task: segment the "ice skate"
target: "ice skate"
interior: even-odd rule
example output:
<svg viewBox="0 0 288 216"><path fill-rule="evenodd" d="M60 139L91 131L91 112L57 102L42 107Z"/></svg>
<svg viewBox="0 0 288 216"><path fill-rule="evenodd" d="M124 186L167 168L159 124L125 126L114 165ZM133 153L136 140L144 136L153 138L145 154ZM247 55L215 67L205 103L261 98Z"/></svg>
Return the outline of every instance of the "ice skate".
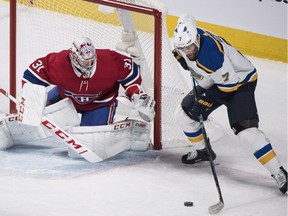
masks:
<svg viewBox="0 0 288 216"><path fill-rule="evenodd" d="M182 163L187 164L194 164L203 161L209 161L209 157L208 153L207 148L204 148L204 149L193 151L186 154L182 156ZM216 155L212 149L210 151L212 155L212 156L213 161L216 157Z"/></svg>
<svg viewBox="0 0 288 216"><path fill-rule="evenodd" d="M272 176L276 181L278 185L280 191L284 194L287 192L287 171L281 166L278 173L276 175L272 175Z"/></svg>

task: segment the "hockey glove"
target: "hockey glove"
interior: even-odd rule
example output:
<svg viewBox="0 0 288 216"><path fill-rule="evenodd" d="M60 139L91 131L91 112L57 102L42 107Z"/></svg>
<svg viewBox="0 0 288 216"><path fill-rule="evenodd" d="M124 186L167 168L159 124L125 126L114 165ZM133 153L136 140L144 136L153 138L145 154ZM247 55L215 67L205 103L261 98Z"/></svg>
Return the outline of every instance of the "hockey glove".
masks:
<svg viewBox="0 0 288 216"><path fill-rule="evenodd" d="M177 61L180 63L183 68L183 69L188 70L189 70L188 66L185 60L181 54L180 54L175 48L172 52Z"/></svg>
<svg viewBox="0 0 288 216"><path fill-rule="evenodd" d="M194 104L191 110L191 115L190 115L193 120L198 121L201 114L203 117L203 119L206 115L206 111L207 113L213 106L213 101L212 101L205 96L200 96L196 102ZM206 119L205 117L204 121Z"/></svg>
<svg viewBox="0 0 288 216"><path fill-rule="evenodd" d="M154 119L155 113L154 109L155 103L154 99L145 93L142 93L138 94L134 94L131 99L132 102L134 107L139 113L140 117L144 120L148 122L152 121Z"/></svg>

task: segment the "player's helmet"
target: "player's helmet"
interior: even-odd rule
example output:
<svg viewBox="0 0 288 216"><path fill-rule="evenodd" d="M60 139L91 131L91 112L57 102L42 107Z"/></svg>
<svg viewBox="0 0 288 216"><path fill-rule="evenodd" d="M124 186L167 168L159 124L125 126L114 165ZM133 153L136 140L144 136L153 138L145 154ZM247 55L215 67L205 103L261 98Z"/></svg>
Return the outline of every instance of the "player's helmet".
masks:
<svg viewBox="0 0 288 216"><path fill-rule="evenodd" d="M85 78L89 78L93 74L93 70L95 70L96 58L95 48L90 39L86 37L82 37L79 41L74 41L70 49L69 55L72 65L81 73L83 73Z"/></svg>
<svg viewBox="0 0 288 216"><path fill-rule="evenodd" d="M186 15L184 15L180 17L177 25L174 31L174 35L173 39L175 48L184 48L194 43L197 47L199 50L200 46L200 40L198 40L199 36L198 31L197 33L196 23L195 19L191 16L184 14Z"/></svg>

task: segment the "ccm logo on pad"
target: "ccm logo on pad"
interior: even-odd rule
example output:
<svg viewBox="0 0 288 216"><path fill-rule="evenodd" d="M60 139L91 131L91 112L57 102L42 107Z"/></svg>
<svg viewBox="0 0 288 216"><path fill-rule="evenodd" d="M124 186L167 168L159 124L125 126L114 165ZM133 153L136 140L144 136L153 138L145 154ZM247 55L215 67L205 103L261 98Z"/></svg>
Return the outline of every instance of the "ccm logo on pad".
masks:
<svg viewBox="0 0 288 216"><path fill-rule="evenodd" d="M60 139L64 140L67 144L71 145L74 149L78 149L82 148L82 145L78 144L74 139L68 136L65 132L58 128L53 124L47 120L43 120L45 121L42 121L42 125L43 125L51 132L58 136ZM77 154L81 154L87 152L87 150L82 151L84 152L80 152Z"/></svg>
<svg viewBox="0 0 288 216"><path fill-rule="evenodd" d="M129 128L132 126L131 122L123 122L125 123L121 123L114 125L114 129L113 127L114 130L119 130Z"/></svg>

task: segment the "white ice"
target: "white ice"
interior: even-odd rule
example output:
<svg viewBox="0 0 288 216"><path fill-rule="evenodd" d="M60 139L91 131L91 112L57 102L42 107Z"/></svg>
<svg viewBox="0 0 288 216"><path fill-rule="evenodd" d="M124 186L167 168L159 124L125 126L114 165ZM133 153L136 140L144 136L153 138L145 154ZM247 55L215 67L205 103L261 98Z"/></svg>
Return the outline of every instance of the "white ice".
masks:
<svg viewBox="0 0 288 216"><path fill-rule="evenodd" d="M54 148L20 145L0 153L0 216L93 216L97 215L106 216L182 216L189 215L202 216L209 215L208 207L219 202L218 195L209 164L186 166L181 164L180 157L190 149L182 148L157 151L151 150L144 152L125 152L109 160L96 164L91 164L81 159L68 159L65 147L61 148ZM216 168L226 207L217 215L228 216L287 216L287 196L280 193L275 182L265 168L261 166L251 153L240 144L237 138L229 128L225 108L221 108L211 115L224 127L225 136L212 145L217 155L217 160L220 164ZM268 136L283 166L287 170L287 64L257 58L249 57L259 71L259 78L256 96L260 118L260 127ZM1 0L0 7L0 29L1 34L0 47L0 57L1 67L0 86L8 90L8 64L9 58L8 43L8 16L5 4ZM0 111L5 113L8 109L8 99L0 95ZM184 201L194 201L194 207L184 207Z"/></svg>

